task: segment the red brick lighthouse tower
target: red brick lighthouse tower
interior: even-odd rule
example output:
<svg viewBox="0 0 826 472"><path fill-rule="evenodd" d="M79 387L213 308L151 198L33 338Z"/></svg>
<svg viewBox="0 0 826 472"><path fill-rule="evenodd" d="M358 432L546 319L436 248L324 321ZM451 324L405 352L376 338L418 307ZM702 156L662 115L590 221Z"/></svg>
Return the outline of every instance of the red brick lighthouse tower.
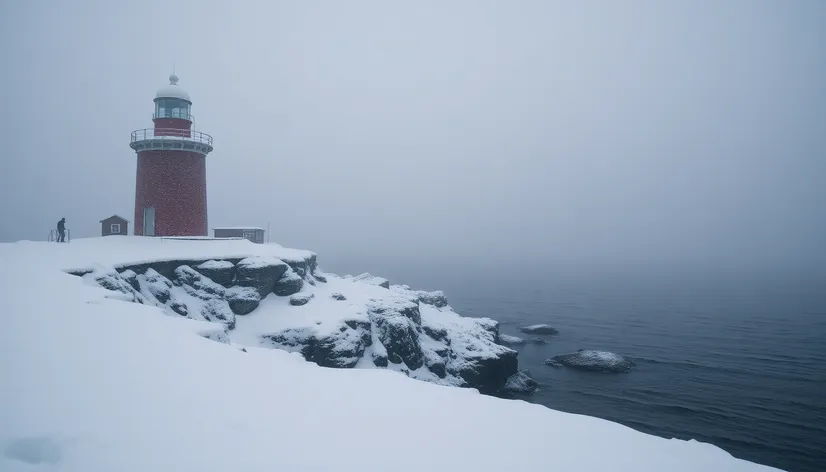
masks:
<svg viewBox="0 0 826 472"><path fill-rule="evenodd" d="M153 116L154 128L132 131L130 147L137 152L137 165L134 234L146 236L208 236L207 216L206 155L213 150L211 136L192 130L191 98L177 83L179 78L173 74L169 78L170 84L159 89L154 100L156 110Z"/></svg>

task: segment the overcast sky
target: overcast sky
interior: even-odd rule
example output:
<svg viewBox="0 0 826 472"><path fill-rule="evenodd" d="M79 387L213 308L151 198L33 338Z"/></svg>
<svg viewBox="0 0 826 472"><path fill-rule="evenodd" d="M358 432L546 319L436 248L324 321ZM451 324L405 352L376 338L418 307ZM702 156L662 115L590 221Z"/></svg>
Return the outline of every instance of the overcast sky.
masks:
<svg viewBox="0 0 826 472"><path fill-rule="evenodd" d="M216 149L208 157L209 226L270 224L273 241L339 257L457 262L506 258L624 260L825 260L826 243L826 0L812 0L444 1L160 1L0 1L0 144L0 240L43 239L63 215L74 237L98 235L100 219L116 213L134 220L135 153L128 147L130 131L151 126L154 92L166 83L174 62L180 85L192 95L196 129L214 135Z"/></svg>

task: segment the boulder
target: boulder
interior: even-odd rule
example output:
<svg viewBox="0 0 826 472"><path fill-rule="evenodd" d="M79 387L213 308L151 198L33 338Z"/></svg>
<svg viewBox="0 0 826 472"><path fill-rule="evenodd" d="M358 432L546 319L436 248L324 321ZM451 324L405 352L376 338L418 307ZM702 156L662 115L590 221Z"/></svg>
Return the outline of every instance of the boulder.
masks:
<svg viewBox="0 0 826 472"><path fill-rule="evenodd" d="M294 295L290 297L290 305L295 306L302 306L307 304L313 297L314 299L314 294L308 293L300 293Z"/></svg>
<svg viewBox="0 0 826 472"><path fill-rule="evenodd" d="M596 372L623 373L630 371L635 364L631 359L621 355L606 351L590 350L585 350L581 349L574 353L563 355L558 355L543 362L547 365L558 367L563 366L576 369Z"/></svg>
<svg viewBox="0 0 826 472"><path fill-rule="evenodd" d="M83 276L92 280L101 287L125 295L125 300L140 303L146 303L145 297L126 280L122 278L118 272L113 269L104 271L96 271Z"/></svg>
<svg viewBox="0 0 826 472"><path fill-rule="evenodd" d="M120 277L130 285L136 291L140 291L140 287L137 275L133 270L127 269L119 273Z"/></svg>
<svg viewBox="0 0 826 472"><path fill-rule="evenodd" d="M257 308L260 302L260 296L257 290L251 287L234 286L226 290L226 299L233 313L237 315L244 315L248 314Z"/></svg>
<svg viewBox="0 0 826 472"><path fill-rule="evenodd" d="M335 292L331 294L331 296L332 298L339 301L342 301L346 300L346 297L342 294L338 292Z"/></svg>
<svg viewBox="0 0 826 472"><path fill-rule="evenodd" d="M507 379L503 390L510 393L525 394L531 394L539 387L538 383L530 377L529 372L525 371L518 371Z"/></svg>
<svg viewBox="0 0 826 472"><path fill-rule="evenodd" d="M286 263L275 257L254 256L243 259L236 265L236 272L235 281L236 285L255 288L259 293L262 299L272 292L276 282L287 270L289 267Z"/></svg>
<svg viewBox="0 0 826 472"><path fill-rule="evenodd" d="M138 275L138 280L141 288L141 292L148 298L162 305L167 303L171 298L171 288L174 286L170 280L151 268L149 268L142 274Z"/></svg>
<svg viewBox="0 0 826 472"><path fill-rule="evenodd" d="M187 305L181 302L175 301L170 304L169 307L172 311L182 316L187 317L189 316L189 309Z"/></svg>
<svg viewBox="0 0 826 472"><path fill-rule="evenodd" d="M235 275L235 264L226 260L210 260L194 266L194 269L214 282L225 287L228 287L232 285Z"/></svg>
<svg viewBox="0 0 826 472"><path fill-rule="evenodd" d="M547 324L538 324L522 327L520 330L525 333L529 334L548 335L554 335L558 334L558 330Z"/></svg>
<svg viewBox="0 0 826 472"><path fill-rule="evenodd" d="M176 286L183 287L187 293L203 300L210 300L216 298L224 298L226 290L223 286L216 283L187 265L182 265L175 269L175 277L172 282Z"/></svg>
<svg viewBox="0 0 826 472"><path fill-rule="evenodd" d="M214 322L219 322L225 324L228 329L234 329L236 321L234 313L226 300L216 298L204 302L200 311L201 316L207 321Z"/></svg>
<svg viewBox="0 0 826 472"><path fill-rule="evenodd" d="M303 287L304 280L291 268L288 268L275 283L273 291L277 296L289 296L298 293Z"/></svg>

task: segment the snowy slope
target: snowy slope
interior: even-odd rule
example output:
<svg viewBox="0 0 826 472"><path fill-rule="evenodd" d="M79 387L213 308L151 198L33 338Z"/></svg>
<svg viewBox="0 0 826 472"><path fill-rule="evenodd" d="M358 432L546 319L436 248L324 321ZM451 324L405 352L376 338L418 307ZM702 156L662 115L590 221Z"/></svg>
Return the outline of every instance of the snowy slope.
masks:
<svg viewBox="0 0 826 472"><path fill-rule="evenodd" d="M174 242L175 248L152 249L161 242L80 240L70 244L24 243L0 244L0 315L4 329L0 331L0 470L7 471L201 471L457 471L545 470L584 471L744 471L777 470L736 459L712 445L657 438L605 420L563 413L523 402L502 400L462 389L420 382L386 370L330 369L319 367L285 351L247 347L245 352L226 340L217 324L167 316L159 308L122 301L113 292L87 285L83 279L64 273L64 269L166 257L194 257L243 254L243 243L203 248L203 242Z"/></svg>

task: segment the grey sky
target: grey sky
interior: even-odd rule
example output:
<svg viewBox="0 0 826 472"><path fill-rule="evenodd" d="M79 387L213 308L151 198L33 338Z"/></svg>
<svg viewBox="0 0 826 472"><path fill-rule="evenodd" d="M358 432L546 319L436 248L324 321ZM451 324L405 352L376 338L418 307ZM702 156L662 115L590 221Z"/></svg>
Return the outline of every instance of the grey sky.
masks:
<svg viewBox="0 0 826 472"><path fill-rule="evenodd" d="M65 216L74 237L97 235L99 220L114 213L133 219L135 154L128 146L130 131L151 126L152 99L175 63L181 85L192 95L196 129L215 136L215 151L208 157L209 225L271 225L273 240L329 255L457 262L481 258L765 260L825 260L826 245L826 0L481 1L462 0L405 2L369 1L220 2L216 1L0 1L0 91L4 110L0 118L0 240L44 239L59 217Z"/></svg>

